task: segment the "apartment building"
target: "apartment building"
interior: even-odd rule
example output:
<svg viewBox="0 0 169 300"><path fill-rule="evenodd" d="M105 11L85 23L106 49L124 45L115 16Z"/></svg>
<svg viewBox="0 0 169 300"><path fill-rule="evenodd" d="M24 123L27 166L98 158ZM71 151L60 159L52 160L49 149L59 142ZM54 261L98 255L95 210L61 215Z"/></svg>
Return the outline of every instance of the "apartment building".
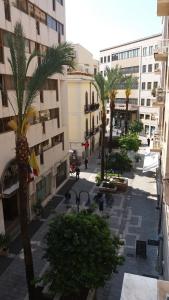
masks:
<svg viewBox="0 0 169 300"><path fill-rule="evenodd" d="M129 75L131 74L139 80L135 83L132 88L129 103L129 123L138 118L143 123L144 129L144 133L150 136L152 136L154 132L158 130L159 120L159 108L153 106L153 99L152 92L159 86L160 76L159 69L161 64L154 61L153 49L161 38L160 34L159 34L115 46L110 48L104 49L100 51L100 70L105 77L106 73L106 67L113 68L117 65L121 68L124 75ZM118 128L124 129L124 124L126 104L125 95L125 86L121 83L116 99L115 104L114 125ZM109 104L107 104L107 125L109 122Z"/></svg>
<svg viewBox="0 0 169 300"><path fill-rule="evenodd" d="M160 88L161 88L156 96L156 105L160 106L161 112L160 119L161 131L154 141L152 148L157 148L161 156L161 162L159 172L158 182L160 186L160 192L159 190L160 198L160 206L161 218L159 226L160 248L160 262L161 272L163 275L165 280L169 280L169 215L169 70L169 17L169 0L165 0L163 1L157 0L157 15L162 17L162 38L157 47L154 53L154 56L157 63L162 62L161 75L161 83Z"/></svg>
<svg viewBox="0 0 169 300"><path fill-rule="evenodd" d="M41 52L46 50L50 46L65 41L65 0L47 0L43 1L35 0L0 0L0 185L1 189L0 198L0 232L12 233L18 226L18 191L17 170L15 160L15 136L8 126L8 122L14 115L17 110L15 95L12 84L12 75L8 60L10 55L7 40L7 35L13 33L15 22L21 21L26 39L26 46L27 58L36 49ZM32 124L28 132L28 140L30 148L34 149L40 166L40 176L30 183L29 198L30 200L28 206L31 218L32 211L31 206L38 200L44 203L48 201L51 197L67 178L68 174L68 155L67 132L67 88L65 76L56 74L47 80L44 88L36 98L34 104L38 114L37 118L32 120ZM35 58L29 68L29 77L32 73L36 65L40 62L40 58Z"/></svg>
<svg viewBox="0 0 169 300"><path fill-rule="evenodd" d="M94 76L98 71L98 61L94 59L92 54L86 49L79 44L75 44L74 47L76 55L76 65L75 70L71 70L68 73L68 110L69 138L69 145L70 151L74 151L74 153L80 160L90 156L93 152L99 145L100 134L101 116L101 107L100 102L97 91L94 85L92 84L94 80Z"/></svg>

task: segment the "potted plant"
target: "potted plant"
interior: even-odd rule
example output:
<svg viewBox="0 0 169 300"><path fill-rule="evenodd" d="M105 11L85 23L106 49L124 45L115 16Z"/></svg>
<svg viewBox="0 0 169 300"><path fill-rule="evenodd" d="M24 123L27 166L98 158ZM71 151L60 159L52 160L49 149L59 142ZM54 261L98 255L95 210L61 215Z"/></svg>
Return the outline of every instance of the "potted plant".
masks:
<svg viewBox="0 0 169 300"><path fill-rule="evenodd" d="M0 234L0 255L5 256L8 254L9 248L10 239L9 235L1 233Z"/></svg>

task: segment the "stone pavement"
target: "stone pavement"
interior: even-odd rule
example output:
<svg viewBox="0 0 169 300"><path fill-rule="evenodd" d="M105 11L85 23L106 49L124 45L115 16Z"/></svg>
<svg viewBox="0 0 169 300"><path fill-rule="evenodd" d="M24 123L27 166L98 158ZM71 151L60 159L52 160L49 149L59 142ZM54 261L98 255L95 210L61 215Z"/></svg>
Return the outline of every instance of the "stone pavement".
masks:
<svg viewBox="0 0 169 300"><path fill-rule="evenodd" d="M157 263L157 246L153 246L147 245L147 259L136 257L136 240L142 240L147 242L147 240L157 240L158 238L157 234L158 228L158 216L159 212L156 208L157 201L156 196L156 190L155 177L153 172L146 173L142 174L142 167L143 161L138 164L135 171L135 175L127 174L132 178L129 178L129 188L127 194L118 194L114 195L114 202L110 211L108 212L110 216L108 220L112 233L119 234L125 243L124 246L123 251L125 258L125 262L123 266L119 267L118 273L113 275L104 287L99 289L97 293L97 300L120 300L123 278L125 272L135 274L158 278L158 273L156 269ZM144 148L141 148L140 154L144 154Z"/></svg>
<svg viewBox="0 0 169 300"><path fill-rule="evenodd" d="M64 201L64 195L67 190L71 190L73 188L77 193L77 194L81 191L85 191L90 192L95 185L95 173L99 167L98 168L97 161L97 156L96 154L89 160L88 169L84 171L84 166L81 166L80 180L75 181L75 176L70 178L66 184L59 190L57 195L52 200L44 210L44 215L41 220L34 221L33 226L30 226L31 243L33 255L35 274L37 276L41 273L45 266L47 262L43 259L44 251L44 237L48 229L48 224L51 218L57 213L62 213L68 211ZM27 292L24 267L23 252L21 246L20 240L18 237L12 244L10 248L10 252L9 257L0 259L0 300L24 300L26 296ZM83 207L86 202L86 194L82 192L81 199L81 203ZM72 196L72 203L76 204L75 203L75 197L73 192L71 192ZM35 230L31 227L36 227L36 230Z"/></svg>
<svg viewBox="0 0 169 300"><path fill-rule="evenodd" d="M153 246L148 246L147 253L147 259L135 258L135 243L137 239L147 240L148 239L157 239L157 232L158 212L155 208L156 204L155 185L155 178L142 173L141 168L141 164L137 166L135 177L132 173L126 175L130 176L128 193L114 194L108 206L104 208L104 213L109 215L108 222L113 233L119 234L125 241L125 247L122 249L125 255L125 264L119 268L119 273L112 276L112 279L108 282L104 288L99 289L98 294L98 300L119 300L120 296L123 277L124 272L152 276L157 276L155 268L157 253L157 247ZM95 177L100 167L98 164L97 153L89 161L88 168L86 171L82 165L81 167L80 180L75 181L75 176L71 178L64 187L60 190L50 206L47 214L40 220L41 224L37 227L37 231L33 234L31 239L36 276L41 273L46 263L43 258L44 236L48 229L48 223L55 213L61 213L67 210L63 196L67 190L70 190L72 198L71 202L75 204L75 191L78 195L80 191L85 191L85 193L81 193L81 203L82 207L86 204L86 190L92 199L96 190L95 183ZM23 256L22 252L18 247L19 251L11 251L6 268L0 277L0 300L23 300L26 295L26 285L24 269Z"/></svg>

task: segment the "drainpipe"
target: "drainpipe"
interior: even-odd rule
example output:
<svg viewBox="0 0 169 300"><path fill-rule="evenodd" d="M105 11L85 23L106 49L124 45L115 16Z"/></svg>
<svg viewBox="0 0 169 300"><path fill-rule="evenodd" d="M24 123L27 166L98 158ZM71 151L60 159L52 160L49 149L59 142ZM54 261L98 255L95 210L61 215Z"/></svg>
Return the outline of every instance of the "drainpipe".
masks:
<svg viewBox="0 0 169 300"><path fill-rule="evenodd" d="M90 93L89 97L90 107L91 105L91 80L89 84L90 85L89 88L89 93ZM91 136L91 134L90 137L90 156L92 152L92 146L91 139L92 141ZM90 134L91 132L91 109L90 111Z"/></svg>

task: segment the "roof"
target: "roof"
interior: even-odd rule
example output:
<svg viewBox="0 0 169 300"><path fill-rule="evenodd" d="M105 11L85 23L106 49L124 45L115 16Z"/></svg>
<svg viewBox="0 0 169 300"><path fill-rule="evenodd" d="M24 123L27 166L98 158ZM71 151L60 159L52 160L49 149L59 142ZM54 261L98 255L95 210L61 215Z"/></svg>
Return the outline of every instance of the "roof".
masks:
<svg viewBox="0 0 169 300"><path fill-rule="evenodd" d="M128 45L142 41L143 41L153 38L162 36L162 34L158 33L160 34L156 34L146 37L135 40L121 44L107 48L105 48L99 51L102 52L108 50L115 49L115 48L123 46Z"/></svg>

